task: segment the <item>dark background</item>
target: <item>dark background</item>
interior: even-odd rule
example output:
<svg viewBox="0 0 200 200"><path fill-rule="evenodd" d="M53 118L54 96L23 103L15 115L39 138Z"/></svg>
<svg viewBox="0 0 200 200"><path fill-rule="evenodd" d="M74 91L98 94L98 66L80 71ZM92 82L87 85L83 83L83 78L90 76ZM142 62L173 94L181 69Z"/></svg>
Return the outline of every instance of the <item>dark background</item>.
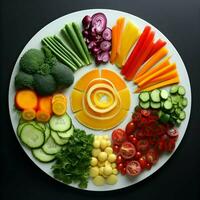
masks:
<svg viewBox="0 0 200 200"><path fill-rule="evenodd" d="M200 0L169 0L165 1L143 0L78 0L31 0L1 0L0 3L0 53L0 76L0 86L1 98L0 111L1 115L0 142L1 167L0 178L1 182L0 199L5 200L24 200L49 199L47 200L80 199L86 200L93 199L137 199L188 199L193 200L200 199L200 179L200 134L198 122L200 122L200 98L199 94L200 50ZM157 172L145 180L131 187L117 191L96 193L97 192L86 192L68 187L55 181L44 173L32 163L32 161L26 156L15 137L12 128L8 112L7 95L10 76L15 62L22 49L32 36L45 25L55 19L66 14L79 10L89 8L107 8L125 11L140 17L151 23L164 33L175 46L182 57L188 71L191 83L193 97L191 118L187 131L178 149L169 161Z"/></svg>

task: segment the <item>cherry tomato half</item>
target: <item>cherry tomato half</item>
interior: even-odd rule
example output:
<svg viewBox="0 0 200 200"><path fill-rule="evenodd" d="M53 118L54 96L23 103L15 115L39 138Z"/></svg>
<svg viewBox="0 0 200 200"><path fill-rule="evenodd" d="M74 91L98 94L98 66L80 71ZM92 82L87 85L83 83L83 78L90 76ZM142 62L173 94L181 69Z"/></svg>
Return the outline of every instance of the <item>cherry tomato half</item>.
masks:
<svg viewBox="0 0 200 200"><path fill-rule="evenodd" d="M167 131L168 136L173 137L178 137L179 134L177 130L178 129L172 128Z"/></svg>
<svg viewBox="0 0 200 200"><path fill-rule="evenodd" d="M146 139L141 139L143 140L138 140L137 144L136 145L137 150L143 152L147 151L148 150L150 145L149 146L149 141Z"/></svg>
<svg viewBox="0 0 200 200"><path fill-rule="evenodd" d="M135 161L132 161L129 163L128 164L126 167L126 173L131 176L138 176L136 175L140 174L141 170L141 167L139 162L134 160Z"/></svg>
<svg viewBox="0 0 200 200"><path fill-rule="evenodd" d="M151 111L149 110L142 109L141 112L142 116L147 117L149 117L151 115Z"/></svg>
<svg viewBox="0 0 200 200"><path fill-rule="evenodd" d="M113 131L112 134L112 140L114 144L118 144L119 145L123 143L126 139L126 135L124 130L120 129L117 129Z"/></svg>
<svg viewBox="0 0 200 200"><path fill-rule="evenodd" d="M143 157L139 158L139 162L142 169L145 169L147 164L146 157L145 156L141 156Z"/></svg>
<svg viewBox="0 0 200 200"><path fill-rule="evenodd" d="M131 121L127 124L126 128L126 132L127 136L131 135L135 130L136 128L135 123L132 121Z"/></svg>
<svg viewBox="0 0 200 200"><path fill-rule="evenodd" d="M159 157L159 156L158 152L154 149L150 149L147 153L146 155L146 159L148 163L153 164L154 164L158 161Z"/></svg>
<svg viewBox="0 0 200 200"><path fill-rule="evenodd" d="M135 156L136 150L135 146L130 142L123 142L120 149L120 155L125 159L129 159Z"/></svg>

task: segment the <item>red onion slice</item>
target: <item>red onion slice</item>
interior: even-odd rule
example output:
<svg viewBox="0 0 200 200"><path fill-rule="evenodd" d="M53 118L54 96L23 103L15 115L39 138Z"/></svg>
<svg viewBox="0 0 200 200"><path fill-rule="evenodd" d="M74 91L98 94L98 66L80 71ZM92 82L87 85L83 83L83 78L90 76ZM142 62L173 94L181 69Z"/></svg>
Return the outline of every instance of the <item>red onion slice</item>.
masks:
<svg viewBox="0 0 200 200"><path fill-rule="evenodd" d="M107 41L104 41L100 43L100 47L102 50L103 51L110 51L111 47L111 42Z"/></svg>
<svg viewBox="0 0 200 200"><path fill-rule="evenodd" d="M112 30L111 29L107 27L103 32L102 35L103 39L109 41L112 39Z"/></svg>
<svg viewBox="0 0 200 200"><path fill-rule="evenodd" d="M107 20L106 16L102 13L97 13L93 15L92 18L92 23L91 21L92 27L95 27L96 33L100 34L101 33L105 30L107 24Z"/></svg>
<svg viewBox="0 0 200 200"><path fill-rule="evenodd" d="M83 26L85 29L89 29L92 19L90 16L87 15L83 18L82 22Z"/></svg>

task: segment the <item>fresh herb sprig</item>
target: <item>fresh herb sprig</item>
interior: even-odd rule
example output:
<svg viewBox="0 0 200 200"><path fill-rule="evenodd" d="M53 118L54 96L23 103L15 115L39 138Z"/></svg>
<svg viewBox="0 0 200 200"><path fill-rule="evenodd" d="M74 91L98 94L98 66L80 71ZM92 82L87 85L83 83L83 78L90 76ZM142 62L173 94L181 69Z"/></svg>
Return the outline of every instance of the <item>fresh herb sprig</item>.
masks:
<svg viewBox="0 0 200 200"><path fill-rule="evenodd" d="M52 167L54 176L55 178L60 180L67 184L74 182L74 183L78 183L80 188L86 188L87 186L89 175L89 170L92 153L93 145L94 135L90 134L86 134L86 132L82 130L76 129L73 135L69 140L68 144L64 147L62 151L57 154L55 163Z"/></svg>

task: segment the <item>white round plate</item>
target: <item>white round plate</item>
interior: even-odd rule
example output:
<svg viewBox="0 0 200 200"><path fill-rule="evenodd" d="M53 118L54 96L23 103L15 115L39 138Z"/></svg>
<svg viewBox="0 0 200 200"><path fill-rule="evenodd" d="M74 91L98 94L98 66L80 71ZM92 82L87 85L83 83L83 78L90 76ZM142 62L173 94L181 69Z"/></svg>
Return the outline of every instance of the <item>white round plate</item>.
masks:
<svg viewBox="0 0 200 200"><path fill-rule="evenodd" d="M28 49L33 48L41 48L41 39L47 36L54 35L54 34L59 35L59 31L63 28L65 24L69 23L74 21L81 24L82 18L86 15L92 15L97 12L103 12L107 17L108 22L108 26L111 27L115 24L118 17L123 16L131 20L138 25L141 31L142 31L145 26L149 24L156 33L156 38L160 38L167 42L167 47L171 56L172 54L171 61L176 62L181 82L179 83L186 88L186 95L188 99L188 105L186 109L186 118L179 128L180 135L176 144L176 149L181 141L185 133L189 120L191 108L191 90L190 83L186 69L184 64L180 56L175 48L169 40L157 29L153 26L147 22L131 14L119 11L114 10L102 9L92 9L90 10L84 10L72 13L59 18L52 22L47 25L38 32L32 38L27 44L19 56L13 70L10 82L9 91L9 110L13 128L16 135L16 131L18 122L18 117L17 113L13 111L14 105L15 89L14 84L14 80L15 76L19 69L19 59ZM151 175L167 162L167 160L171 157L173 153L169 154L166 154L161 157L158 162L151 170L142 172L140 175L134 178L130 178L126 176L119 175L119 180L117 184L112 186L108 185L100 186L96 186L89 180L88 186L85 190L98 191L105 191L114 190L130 186L135 184L141 181ZM133 93L135 87L132 82L127 83L132 93L132 101L129 113L125 120L118 126L124 128L131 118L131 113L134 109L138 102L138 95ZM32 155L30 150L23 146L17 137L20 144L26 153L33 162L43 171L52 177L51 168L52 163L46 164L41 163L35 159ZM87 133L91 133L98 134L107 133L110 135L112 131L94 131L83 126L75 119L73 113L68 105L68 113L72 118L73 124L78 128L86 130ZM86 73L96 66L93 62L90 66L84 67L75 73L75 79L74 83L71 87L67 89L65 93L68 98L75 82L84 74ZM110 64L107 64L98 68L107 67L117 72L121 72L117 67ZM73 187L79 187L75 184L69 184Z"/></svg>

